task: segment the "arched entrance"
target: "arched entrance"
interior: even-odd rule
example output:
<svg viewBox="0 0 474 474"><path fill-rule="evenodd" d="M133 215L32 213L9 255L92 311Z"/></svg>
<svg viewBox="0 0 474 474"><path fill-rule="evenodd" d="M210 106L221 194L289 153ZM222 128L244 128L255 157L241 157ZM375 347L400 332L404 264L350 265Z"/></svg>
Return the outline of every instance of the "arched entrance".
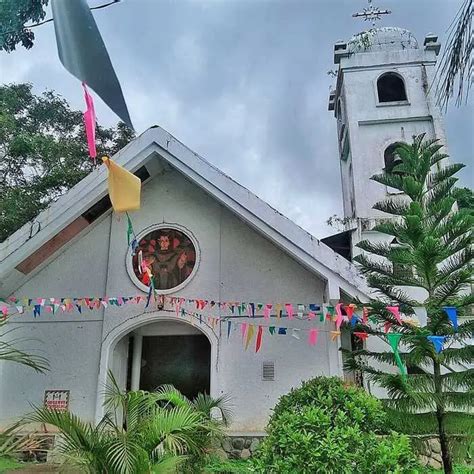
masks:
<svg viewBox="0 0 474 474"><path fill-rule="evenodd" d="M193 398L200 392L210 393L211 344L206 336L197 328L189 324L178 321L163 321L142 325L121 338L115 347L112 358L112 371L122 387L128 390L143 390L152 391L161 385L170 384L174 386L189 398Z"/></svg>
<svg viewBox="0 0 474 474"><path fill-rule="evenodd" d="M192 399L198 392L206 392L216 397L215 387L217 351L218 340L212 329L203 324L198 326L189 321L164 313L157 312L139 316L140 319L131 318L113 329L107 334L103 342L98 384L96 420L100 420L103 415L104 387L107 381L107 373L110 369L122 389L136 389L152 390L163 384L172 384Z"/></svg>

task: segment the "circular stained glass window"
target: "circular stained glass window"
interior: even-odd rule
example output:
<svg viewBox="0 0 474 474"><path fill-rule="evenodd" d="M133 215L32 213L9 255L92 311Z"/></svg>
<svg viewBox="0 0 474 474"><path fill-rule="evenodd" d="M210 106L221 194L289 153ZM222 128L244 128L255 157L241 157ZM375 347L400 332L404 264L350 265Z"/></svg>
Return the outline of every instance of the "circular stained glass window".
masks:
<svg viewBox="0 0 474 474"><path fill-rule="evenodd" d="M171 290L182 286L187 279L192 275L196 264L196 248L190 237L180 230L166 227L161 227L143 234L138 240L138 247L132 257L132 268L134 275L144 287L149 287L153 276L156 290Z"/></svg>

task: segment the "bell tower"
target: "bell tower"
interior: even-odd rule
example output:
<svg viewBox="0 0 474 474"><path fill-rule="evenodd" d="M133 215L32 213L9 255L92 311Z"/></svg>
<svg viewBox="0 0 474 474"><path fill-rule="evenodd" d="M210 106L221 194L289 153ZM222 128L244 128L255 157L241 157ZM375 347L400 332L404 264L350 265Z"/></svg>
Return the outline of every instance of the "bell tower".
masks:
<svg viewBox="0 0 474 474"><path fill-rule="evenodd" d="M330 94L328 107L337 120L337 135L342 185L344 218L348 222L347 229L351 231L351 257L359 251L354 246L359 241L367 238L377 219L386 216L382 212L372 209L373 205L395 191L370 180L373 175L394 166L394 150L399 142L411 142L413 136L424 132L428 137L441 139L442 143L446 143L444 127L441 112L437 106L430 87L435 73L435 67L440 44L436 35L428 34L421 46L409 30L393 27L377 27L373 27L356 35L348 41L337 42L334 47L334 62L338 67L336 88ZM391 11L376 9L369 0L369 7L352 16L374 21Z"/></svg>

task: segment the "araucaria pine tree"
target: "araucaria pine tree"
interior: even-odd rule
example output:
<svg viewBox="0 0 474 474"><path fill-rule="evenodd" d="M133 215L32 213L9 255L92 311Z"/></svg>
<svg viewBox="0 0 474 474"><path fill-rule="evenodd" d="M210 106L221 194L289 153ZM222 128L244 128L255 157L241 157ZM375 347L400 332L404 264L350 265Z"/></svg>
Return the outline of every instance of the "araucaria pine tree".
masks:
<svg viewBox="0 0 474 474"><path fill-rule="evenodd" d="M377 335L389 345L379 344L380 350L366 348L346 353L346 369L361 370L369 381L385 389L387 394L387 409L392 410L404 423L418 426L419 432L438 431L445 474L453 472L450 436L457 432L467 432L459 423L470 424L472 434L473 380L474 349L471 338L474 330L472 314L472 243L472 213L467 209L458 209L454 198L456 174L465 165L459 164L446 164L447 155L441 152L442 145L436 140L429 140L422 135L413 138L413 144L400 144L395 153L393 168L371 178L377 182L399 191L373 207L391 216L378 222L374 230L387 236L386 242L361 241L357 246L364 251L355 258L377 296L370 303L368 319L359 320L353 331Z"/></svg>

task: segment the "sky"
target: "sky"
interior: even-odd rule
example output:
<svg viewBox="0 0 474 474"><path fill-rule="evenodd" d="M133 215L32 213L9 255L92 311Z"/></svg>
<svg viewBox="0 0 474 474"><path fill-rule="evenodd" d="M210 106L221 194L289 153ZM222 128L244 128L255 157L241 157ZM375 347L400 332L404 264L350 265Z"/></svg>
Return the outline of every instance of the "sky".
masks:
<svg viewBox="0 0 474 474"><path fill-rule="evenodd" d="M335 81L327 72L333 69L333 44L339 40L346 40L371 25L350 15L368 5L366 0L122 0L118 4L93 12L120 81L135 129L139 133L156 124L165 129L190 148L301 226L320 238L335 232L325 222L332 215L343 216L335 117L327 109L329 91ZM63 68L57 56L53 23L35 28L36 40L32 50L19 49L9 54L0 51L0 83L31 82L37 94L49 88L63 96L76 109L84 109L83 92L79 82ZM373 0L376 6L390 9L393 13L379 22L379 26L397 26L409 29L421 43L428 32L436 33L444 45L448 28L462 0ZM462 174L462 185L473 186L472 162L474 121L471 96L470 104L458 108L450 106L445 118L450 156L454 161L469 164ZM96 97L96 108L99 124L113 126L119 119ZM90 7L102 4L106 0L89 0Z"/></svg>

